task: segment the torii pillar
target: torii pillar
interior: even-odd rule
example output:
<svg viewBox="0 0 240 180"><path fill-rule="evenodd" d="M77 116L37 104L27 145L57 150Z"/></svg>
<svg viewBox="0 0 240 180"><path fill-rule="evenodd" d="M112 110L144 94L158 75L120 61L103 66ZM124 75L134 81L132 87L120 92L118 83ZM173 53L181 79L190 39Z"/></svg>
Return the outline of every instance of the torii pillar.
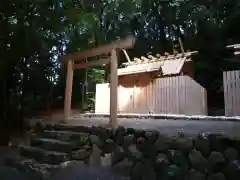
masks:
<svg viewBox="0 0 240 180"><path fill-rule="evenodd" d="M116 128L117 126L117 121L118 99L118 76L117 72L118 66L118 61L117 54L116 50L128 49L133 47L135 43L135 38L131 36L130 36L126 38L125 39L116 41L110 44L104 45L97 48L92 49L84 51L85 52L77 52L69 55L65 55L61 57L61 62L67 64L67 73L65 93L64 108L64 121L67 122L71 114L71 105L72 91L73 71L76 69L80 69L87 68L95 66L100 66L102 65L110 62L111 66L110 73L110 110L109 123L112 128ZM99 55L108 54L111 53L110 60L109 58L105 59L101 59L99 60L82 63L77 63L77 61L90 57L99 56Z"/></svg>

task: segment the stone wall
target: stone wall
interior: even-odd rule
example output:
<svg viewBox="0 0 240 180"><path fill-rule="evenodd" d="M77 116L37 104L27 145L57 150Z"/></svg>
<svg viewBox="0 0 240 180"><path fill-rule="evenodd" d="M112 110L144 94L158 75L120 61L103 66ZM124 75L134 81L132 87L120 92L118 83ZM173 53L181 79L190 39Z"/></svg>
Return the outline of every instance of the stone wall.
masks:
<svg viewBox="0 0 240 180"><path fill-rule="evenodd" d="M235 140L224 137L220 135L211 135L205 136L204 134L193 137L186 137L183 132L180 132L178 136L174 137L165 136L155 131L146 131L120 127L114 131L110 129L95 127L87 128L83 126L81 131L89 133L89 139L92 145L96 146L100 152L100 156L102 157L111 155L111 164L112 168L126 166L124 171L130 175L132 180L140 180L145 179L154 180L161 179L166 180L170 179L185 180L185 179L192 180L237 180L240 176L240 163L239 159L240 145L240 140Z"/></svg>
<svg viewBox="0 0 240 180"><path fill-rule="evenodd" d="M22 148L22 156L31 157L34 155L40 156L32 159L43 160L51 164L58 164L65 161L81 161L90 166L103 166L129 177L133 180L223 180L238 180L240 177L240 139L232 139L219 135L208 135L200 134L193 137L186 136L182 131L176 136L172 137L164 135L156 131L150 131L138 130L130 128L118 127L116 130L100 127L68 126L64 125L47 125L44 127L38 127L33 137L32 145L34 145L34 138L46 138L57 139L65 143L52 144L53 142L41 145L42 149L60 150L64 156L63 160L57 153L55 158L53 156L49 157L41 154L44 152L32 153L27 149ZM69 147L65 142L72 142L71 147L75 149L70 151Z"/></svg>

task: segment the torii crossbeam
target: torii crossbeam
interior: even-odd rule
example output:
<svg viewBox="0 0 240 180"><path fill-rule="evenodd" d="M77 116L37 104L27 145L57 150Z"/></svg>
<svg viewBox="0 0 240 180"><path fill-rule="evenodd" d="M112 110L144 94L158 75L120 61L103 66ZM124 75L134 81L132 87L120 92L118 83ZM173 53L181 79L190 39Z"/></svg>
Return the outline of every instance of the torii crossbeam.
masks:
<svg viewBox="0 0 240 180"><path fill-rule="evenodd" d="M117 127L117 121L118 91L117 93L118 85L118 77L117 73L118 65L118 60L116 50L128 49L133 47L135 43L135 38L132 36L130 36L124 39L120 40L119 40L109 44L101 46L97 48L90 49L83 52L77 52L67 55L62 56L61 58L61 62L65 64L67 64L67 73L65 93L64 108L64 121L66 122L67 121L71 114L71 106L72 88L73 74L73 70L78 69L87 68L95 66L99 66L110 62L111 65L110 68L110 114L109 121L110 125L113 129ZM111 53L110 60L109 58L92 61L87 63L83 62L77 63L79 60L90 57L98 56L104 54L108 54Z"/></svg>

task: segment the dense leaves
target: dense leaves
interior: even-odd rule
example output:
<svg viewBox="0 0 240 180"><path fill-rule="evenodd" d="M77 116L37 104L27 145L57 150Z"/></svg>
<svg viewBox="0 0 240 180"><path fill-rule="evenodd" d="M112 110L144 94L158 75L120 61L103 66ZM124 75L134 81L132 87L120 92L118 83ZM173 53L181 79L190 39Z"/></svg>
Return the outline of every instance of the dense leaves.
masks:
<svg viewBox="0 0 240 180"><path fill-rule="evenodd" d="M138 38L134 49L129 51L130 56L140 56L144 53L173 52L173 47L179 51L177 39L181 37L185 49L198 50L200 54L194 59L196 80L206 87L210 95L210 102L213 94L222 93L222 71L228 68L239 68L239 62L230 62L225 60L226 54L224 50L225 45L240 42L239 28L240 4L239 0L226 1L222 0L215 1L185 0L151 0L147 1L135 0L104 0L98 1L90 0L50 0L38 0L34 1L26 0L12 0L8 1L1 1L0 6L1 17L0 26L0 52L1 56L0 65L0 92L1 116L5 118L21 113L21 116L32 115L43 109L63 106L63 100L65 81L65 67L58 62L61 54L80 51L106 43L133 34ZM107 67L101 67L97 69L80 70L75 72L73 90L73 106L91 109L94 102L95 83L106 81L105 73L109 72ZM120 53L120 63L126 60L124 55ZM220 98L216 97L213 101Z"/></svg>

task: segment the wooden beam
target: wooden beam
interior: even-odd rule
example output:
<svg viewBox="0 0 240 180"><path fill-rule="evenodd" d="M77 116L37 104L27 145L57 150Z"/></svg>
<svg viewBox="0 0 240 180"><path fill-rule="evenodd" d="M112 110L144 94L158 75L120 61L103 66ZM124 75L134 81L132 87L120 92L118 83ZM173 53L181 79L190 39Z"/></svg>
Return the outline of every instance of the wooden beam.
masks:
<svg viewBox="0 0 240 180"><path fill-rule="evenodd" d="M65 91L64 108L64 121L66 122L70 116L71 114L71 105L72 91L73 75L73 67L74 61L72 60L70 60L68 61L67 72L66 84Z"/></svg>
<svg viewBox="0 0 240 180"><path fill-rule="evenodd" d="M182 41L180 37L178 39L181 50L182 53L185 53Z"/></svg>
<svg viewBox="0 0 240 180"><path fill-rule="evenodd" d="M79 69L88 68L96 66L100 66L104 64L108 64L110 61L110 59L108 58L104 59L102 59L93 61L80 63L74 64L73 69Z"/></svg>
<svg viewBox="0 0 240 180"><path fill-rule="evenodd" d="M125 49L121 50L123 51L126 58L129 63L131 63L131 61L128 55L128 54Z"/></svg>
<svg viewBox="0 0 240 180"><path fill-rule="evenodd" d="M118 63L117 54L115 49L113 49L111 55L111 64L110 69L111 67L110 76L110 115L109 119L110 127L113 128L117 128L117 120L118 102L118 77L117 73L118 67Z"/></svg>
<svg viewBox="0 0 240 180"><path fill-rule="evenodd" d="M62 56L61 58L61 62L66 63L69 59L74 60L79 60L85 58L97 56L102 54L106 54L111 53L112 50L115 49L124 49L131 48L133 47L135 43L135 38L132 36L130 36L126 38L121 40L116 41L110 44L104 45L97 48L90 49L83 52L78 52L67 55Z"/></svg>

